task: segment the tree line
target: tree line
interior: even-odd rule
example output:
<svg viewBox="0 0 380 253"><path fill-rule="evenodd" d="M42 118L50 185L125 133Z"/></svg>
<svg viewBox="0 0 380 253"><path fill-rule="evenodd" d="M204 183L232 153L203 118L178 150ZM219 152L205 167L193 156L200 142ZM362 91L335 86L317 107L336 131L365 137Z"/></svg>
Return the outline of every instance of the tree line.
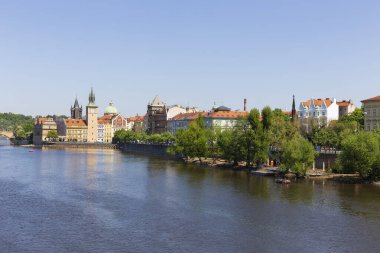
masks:
<svg viewBox="0 0 380 253"><path fill-rule="evenodd" d="M142 143L171 144L168 149L170 153L180 155L188 160L197 159L201 162L205 159L210 158L215 160L222 159L236 165L243 162L248 167L259 167L267 161L269 157L279 163L279 169L281 173L292 172L299 176L305 176L307 169L311 168L317 154L316 150L329 149L341 151L333 170L340 173L358 173L361 177L375 179L380 177L380 130L368 132L364 131L363 109L357 109L352 113L332 122L328 125L312 124L310 131L304 131L298 120L294 122L278 108L273 110L269 107L265 107L261 112L257 109L251 110L248 115L237 120L232 128L223 129L219 127L207 128L201 115L185 129L179 129L174 136L168 133L148 135L144 133L136 133L131 131L121 130L115 132L114 143Z"/></svg>

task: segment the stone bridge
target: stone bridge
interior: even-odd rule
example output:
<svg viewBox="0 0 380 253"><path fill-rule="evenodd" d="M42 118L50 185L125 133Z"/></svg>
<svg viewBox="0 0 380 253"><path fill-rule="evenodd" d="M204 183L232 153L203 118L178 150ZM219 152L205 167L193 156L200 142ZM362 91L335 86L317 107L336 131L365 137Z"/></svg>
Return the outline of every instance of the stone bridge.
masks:
<svg viewBox="0 0 380 253"><path fill-rule="evenodd" d="M14 133L10 131L6 131L0 130L0 137L5 137L9 139L14 139Z"/></svg>

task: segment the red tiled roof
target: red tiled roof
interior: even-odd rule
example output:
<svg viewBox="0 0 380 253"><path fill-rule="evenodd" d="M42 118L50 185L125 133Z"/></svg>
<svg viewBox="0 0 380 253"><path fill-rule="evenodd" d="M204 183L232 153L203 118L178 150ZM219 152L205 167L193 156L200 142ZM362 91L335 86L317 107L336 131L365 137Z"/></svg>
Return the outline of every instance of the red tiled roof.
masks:
<svg viewBox="0 0 380 253"><path fill-rule="evenodd" d="M223 118L236 119L244 117L248 115L249 114L248 112L234 111L219 111L215 112L211 112L204 116L207 118Z"/></svg>
<svg viewBox="0 0 380 253"><path fill-rule="evenodd" d="M375 97L363 100L360 102L365 102L376 101L380 101L380 96L377 96Z"/></svg>
<svg viewBox="0 0 380 253"><path fill-rule="evenodd" d="M41 124L48 121L50 119L48 118L44 118L40 117L42 118L37 118L35 122L35 124Z"/></svg>
<svg viewBox="0 0 380 253"><path fill-rule="evenodd" d="M317 106L321 107L323 104L324 101L327 107L328 107L334 102L331 99L327 98L325 99L313 99L313 102L315 106ZM311 103L311 100L309 100L305 102L302 102L303 106L306 107L310 107Z"/></svg>
<svg viewBox="0 0 380 253"><path fill-rule="evenodd" d="M82 119L65 119L65 125L69 127L87 127L86 121Z"/></svg>
<svg viewBox="0 0 380 253"><path fill-rule="evenodd" d="M284 111L283 113L288 116L291 117L292 115L292 111ZM298 112L296 112L296 116L298 116Z"/></svg>
<svg viewBox="0 0 380 253"><path fill-rule="evenodd" d="M98 124L111 124L112 122L112 120L115 115L111 114L107 114L109 115L105 115L99 118L98 119Z"/></svg>
<svg viewBox="0 0 380 253"><path fill-rule="evenodd" d="M144 121L144 116L133 116L135 117L131 117L127 118L127 121L132 122L137 122Z"/></svg>
<svg viewBox="0 0 380 253"><path fill-rule="evenodd" d="M350 105L350 102L344 101L340 102L337 102L338 105L342 107L345 107Z"/></svg>
<svg viewBox="0 0 380 253"><path fill-rule="evenodd" d="M171 119L172 120L194 120L198 118L199 114L201 114L203 116L207 115L207 112L196 112L192 113L182 113L178 114Z"/></svg>

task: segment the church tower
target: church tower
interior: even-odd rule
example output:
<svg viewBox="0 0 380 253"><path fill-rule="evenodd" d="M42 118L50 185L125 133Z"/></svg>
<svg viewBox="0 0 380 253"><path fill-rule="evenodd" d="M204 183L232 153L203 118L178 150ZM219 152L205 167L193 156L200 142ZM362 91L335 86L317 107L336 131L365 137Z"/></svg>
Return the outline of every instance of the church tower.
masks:
<svg viewBox="0 0 380 253"><path fill-rule="evenodd" d="M86 118L88 130L87 133L87 142L93 143L97 142L98 132L98 108L95 103L95 95L92 88L91 87L91 91L89 95L89 103L86 108Z"/></svg>
<svg viewBox="0 0 380 253"><path fill-rule="evenodd" d="M295 105L295 96L293 95L292 109L291 114L291 118L292 122L295 122L297 118L297 113Z"/></svg>
<svg viewBox="0 0 380 253"><path fill-rule="evenodd" d="M79 104L77 98L75 100L74 106L71 106L71 118L74 119L82 119L82 106L79 106Z"/></svg>

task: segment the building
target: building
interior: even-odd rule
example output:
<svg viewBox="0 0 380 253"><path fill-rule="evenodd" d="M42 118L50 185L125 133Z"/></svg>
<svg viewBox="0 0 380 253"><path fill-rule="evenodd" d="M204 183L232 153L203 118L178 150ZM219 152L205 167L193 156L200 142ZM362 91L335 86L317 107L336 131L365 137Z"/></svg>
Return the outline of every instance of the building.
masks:
<svg viewBox="0 0 380 253"><path fill-rule="evenodd" d="M187 129L191 122L195 121L199 116L201 113L202 117L203 117L207 115L209 113L205 112L192 112L188 113L181 113L173 117L167 121L167 131L173 134L174 134L180 129Z"/></svg>
<svg viewBox="0 0 380 253"><path fill-rule="evenodd" d="M158 96L156 96L151 103L148 104L147 109L147 113L144 120L146 131L149 134L160 133L167 132L167 125L168 121L177 115L183 113L197 112L199 111L196 107L189 108L191 107L184 107L177 105L167 107L165 103L162 102Z"/></svg>
<svg viewBox="0 0 380 253"><path fill-rule="evenodd" d="M123 129L127 129L127 119L125 118L120 114L119 114L117 109L112 102L106 107L104 114L105 115L98 119L98 134L97 141L103 143L111 143L114 136L114 133L118 130Z"/></svg>
<svg viewBox="0 0 380 253"><path fill-rule="evenodd" d="M204 115L205 126L209 128L219 128L222 130L226 129L231 128L236 125L237 121L242 118L250 114L246 111L233 111L229 108L224 106L221 106L216 108Z"/></svg>
<svg viewBox="0 0 380 253"><path fill-rule="evenodd" d="M344 100L342 101L337 103L339 107L339 118L345 115L352 113L354 110L355 112L356 107L353 103L352 100Z"/></svg>
<svg viewBox="0 0 380 253"><path fill-rule="evenodd" d="M363 105L364 117L364 129L367 131L373 130L379 127L380 125L380 96L377 96L372 98L366 99L361 101Z"/></svg>
<svg viewBox="0 0 380 253"><path fill-rule="evenodd" d="M87 106L86 107L86 117L87 129L87 142L92 143L93 143L97 142L98 138L98 108L95 103L95 95L92 88L91 87L91 91L89 95L89 102Z"/></svg>
<svg viewBox="0 0 380 253"><path fill-rule="evenodd" d="M71 118L74 119L82 119L82 106L79 106L79 104L77 99L76 97L74 104L74 106L71 106Z"/></svg>
<svg viewBox="0 0 380 253"><path fill-rule="evenodd" d="M136 132L143 132L144 130L144 116L138 116L138 115L136 116L127 118L127 130L130 130Z"/></svg>
<svg viewBox="0 0 380 253"><path fill-rule="evenodd" d="M62 123L63 123L63 127L60 122L59 124L58 122L59 128L59 136L61 133L65 133L64 138L63 136L63 141L70 142L88 142L88 127L85 120L81 119L64 119Z"/></svg>
<svg viewBox="0 0 380 253"><path fill-rule="evenodd" d="M311 99L305 102L301 102L299 107L298 114L298 118L301 126L306 132L310 131L312 126L315 125L321 126L324 125L328 125L331 121L339 119L339 106L337 103L336 99L325 98L327 99Z"/></svg>
<svg viewBox="0 0 380 253"><path fill-rule="evenodd" d="M146 131L149 134L159 133L163 133L166 132L166 128L167 114L166 107L165 103L162 102L158 96L156 96L151 103L148 104L147 109L147 113L145 117L145 121Z"/></svg>
<svg viewBox="0 0 380 253"><path fill-rule="evenodd" d="M57 132L57 125L53 118L37 118L34 124L33 137L33 143L36 145L42 145L43 142L48 140L47 136L49 132L49 131L53 131Z"/></svg>

